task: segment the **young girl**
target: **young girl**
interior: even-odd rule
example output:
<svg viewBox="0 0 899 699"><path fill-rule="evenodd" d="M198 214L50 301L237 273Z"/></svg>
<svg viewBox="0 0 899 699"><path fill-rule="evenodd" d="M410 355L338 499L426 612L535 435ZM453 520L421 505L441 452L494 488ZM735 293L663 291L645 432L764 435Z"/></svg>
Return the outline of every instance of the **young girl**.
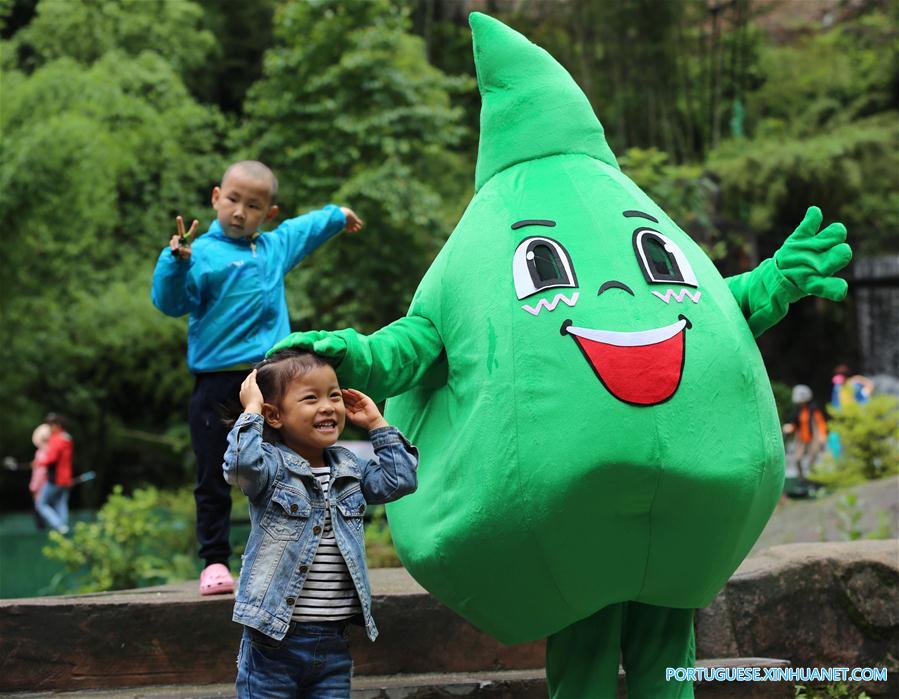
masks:
<svg viewBox="0 0 899 699"><path fill-rule="evenodd" d="M32 442L37 450L31 463L32 473L29 484L29 489L32 494L34 505L34 519L38 529L46 529L46 524L36 509L38 499L48 480L48 468L44 462L52 430L48 424L42 423L35 428L32 435Z"/></svg>
<svg viewBox="0 0 899 699"><path fill-rule="evenodd" d="M362 518L367 504L393 501L416 490L417 452L396 428L389 426L371 399L357 391L340 388L333 368L316 354L284 349L260 363L241 385L240 398L244 410L229 433L224 465L225 480L238 486L249 498L252 527L243 561L233 618L245 626L238 658L237 697L349 697L351 668L346 629L348 620L362 623L372 641L378 633L371 614L371 595L366 564ZM377 459L364 461L335 444L347 418L369 431Z"/></svg>

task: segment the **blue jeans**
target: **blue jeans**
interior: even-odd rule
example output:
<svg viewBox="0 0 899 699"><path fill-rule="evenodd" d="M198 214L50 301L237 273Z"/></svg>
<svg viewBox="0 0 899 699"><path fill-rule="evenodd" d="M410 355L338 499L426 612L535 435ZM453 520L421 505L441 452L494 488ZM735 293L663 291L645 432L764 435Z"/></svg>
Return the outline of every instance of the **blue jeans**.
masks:
<svg viewBox="0 0 899 699"><path fill-rule="evenodd" d="M352 666L347 637L347 626L345 622L327 622L323 623L294 623L283 640L279 641L248 627L244 627L238 658L238 671L236 685L238 699L349 699Z"/></svg>
<svg viewBox="0 0 899 699"><path fill-rule="evenodd" d="M41 490L35 503L35 508L44 521L52 528L59 531L68 531L68 506L69 488L48 483Z"/></svg>

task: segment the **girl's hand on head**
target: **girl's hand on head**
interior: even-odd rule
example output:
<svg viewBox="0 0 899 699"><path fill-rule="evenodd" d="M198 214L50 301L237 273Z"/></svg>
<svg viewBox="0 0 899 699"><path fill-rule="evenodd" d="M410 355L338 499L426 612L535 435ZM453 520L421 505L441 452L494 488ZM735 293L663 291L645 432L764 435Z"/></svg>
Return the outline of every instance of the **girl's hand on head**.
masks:
<svg viewBox="0 0 899 699"><path fill-rule="evenodd" d="M245 412L252 413L261 414L264 399L256 381L256 370L253 370L246 378L241 385L239 397Z"/></svg>
<svg viewBox="0 0 899 699"><path fill-rule="evenodd" d="M356 425L370 431L376 429L389 426L372 399L360 392L353 389L343 389L342 393L347 417Z"/></svg>

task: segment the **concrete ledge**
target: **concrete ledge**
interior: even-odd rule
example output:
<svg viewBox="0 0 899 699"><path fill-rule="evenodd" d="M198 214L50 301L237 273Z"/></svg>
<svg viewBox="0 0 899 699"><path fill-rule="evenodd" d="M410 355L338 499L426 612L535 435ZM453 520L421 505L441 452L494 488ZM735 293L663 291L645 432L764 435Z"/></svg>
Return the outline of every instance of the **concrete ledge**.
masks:
<svg viewBox="0 0 899 699"><path fill-rule="evenodd" d="M0 692L94 689L153 685L208 684L234 681L235 664L241 628L231 621L233 595L200 597L193 582L155 588L71 596L0 600ZM375 569L370 572L373 593L373 610L381 634L376 643L370 643L360 628L352 627L351 647L356 675L386 675L433 672L457 672L541 668L544 663L544 642L506 646L481 632L434 599L402 569Z"/></svg>
<svg viewBox="0 0 899 699"><path fill-rule="evenodd" d="M864 686L870 696L899 696L899 540L787 545L772 548L746 560L713 603L697 613L697 657L731 659L730 665L744 658L782 658L794 667L886 667L890 672L889 682ZM232 596L200 598L192 582L158 588L65 597L0 600L0 692L98 690L120 687L232 685L240 628L231 622ZM486 674L523 670L540 671L544 663L543 642L506 647L482 633L432 598L402 569L371 570L375 617L382 633L376 644L369 643L359 628L351 637L357 689L377 676L408 676L439 673L464 683L481 682ZM527 697L533 681L518 677L514 696ZM428 697L424 687L414 693L374 694L365 697ZM735 694L749 689L731 688L731 696L780 696L770 684L764 694ZM701 696L717 697L722 685L712 682Z"/></svg>

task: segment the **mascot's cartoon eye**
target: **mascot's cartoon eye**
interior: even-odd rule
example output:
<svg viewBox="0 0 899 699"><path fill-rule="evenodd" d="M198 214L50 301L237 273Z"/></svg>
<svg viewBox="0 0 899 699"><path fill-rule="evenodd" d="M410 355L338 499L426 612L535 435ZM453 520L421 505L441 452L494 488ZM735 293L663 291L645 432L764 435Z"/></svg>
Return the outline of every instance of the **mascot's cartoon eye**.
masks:
<svg viewBox="0 0 899 699"><path fill-rule="evenodd" d="M636 255L647 282L669 284L674 283L697 287L699 286L692 268L681 250L672 240L658 232L650 229L639 229L634 233L633 242Z"/></svg>
<svg viewBox="0 0 899 699"><path fill-rule="evenodd" d="M545 289L559 287L578 287L577 279L567 250L557 241L544 237L531 237L525 239L518 245L513 258L513 276L518 299L523 299Z"/></svg>

